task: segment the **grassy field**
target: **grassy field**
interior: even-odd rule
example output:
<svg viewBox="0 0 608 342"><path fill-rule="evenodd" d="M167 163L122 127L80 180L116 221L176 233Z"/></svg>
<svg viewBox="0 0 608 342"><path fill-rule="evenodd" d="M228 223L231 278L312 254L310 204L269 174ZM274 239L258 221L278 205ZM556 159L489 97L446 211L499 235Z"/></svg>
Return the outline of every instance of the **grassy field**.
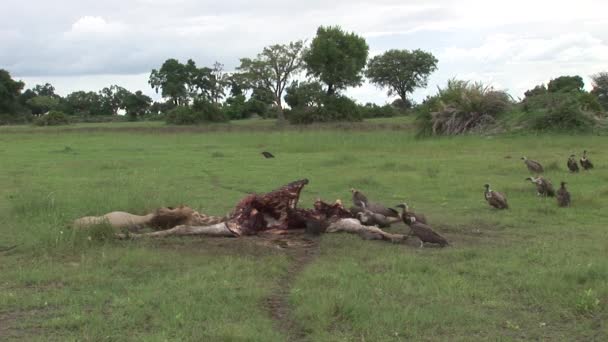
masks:
<svg viewBox="0 0 608 342"><path fill-rule="evenodd" d="M255 130L264 123L251 123L251 130L178 132L157 123L79 126L68 132L53 128L12 127L0 129L0 246L20 245L0 255L0 340L37 341L280 341L297 338L313 341L497 340L608 341L608 137L555 135L479 136L417 140L410 130L379 129ZM424 248L362 240L354 236L331 234L322 236L314 256L295 273L291 251L263 244L253 238L229 239L191 238L116 242L91 233L74 231L68 227L73 218L121 210L142 214L161 206L187 204L206 214L224 215L248 192L265 192L304 176L310 180L299 205L310 206L316 197L350 203L350 187L359 188L374 200L393 205L405 201L428 217L432 225L453 243L448 249ZM522 154L543 162L554 185L567 180L573 199L572 208L558 209L554 199L538 199L521 159ZM281 330L265 302L283 287L294 326ZM569 175L565 163L568 155L587 149L597 168L590 172ZM483 199L483 183L506 194L512 209L505 211L492 210ZM268 149L278 158L266 160L258 152ZM389 230L404 233L408 229L400 223ZM133 127L154 127L137 131ZM395 121L379 120L380 125Z"/></svg>

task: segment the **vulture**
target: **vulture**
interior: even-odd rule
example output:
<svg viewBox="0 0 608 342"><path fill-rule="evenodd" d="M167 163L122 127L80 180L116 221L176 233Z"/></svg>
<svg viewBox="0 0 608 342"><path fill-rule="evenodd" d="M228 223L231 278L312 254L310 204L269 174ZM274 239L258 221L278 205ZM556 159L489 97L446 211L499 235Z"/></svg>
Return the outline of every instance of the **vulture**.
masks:
<svg viewBox="0 0 608 342"><path fill-rule="evenodd" d="M557 202L559 207L569 207L571 202L571 199L570 194L565 187L566 183L562 181L560 189L557 192Z"/></svg>
<svg viewBox="0 0 608 342"><path fill-rule="evenodd" d="M353 205L356 207L363 207L362 203L367 204L368 200L366 196L361 192L351 187Z"/></svg>
<svg viewBox="0 0 608 342"><path fill-rule="evenodd" d="M409 207L406 202L401 204L397 205L396 207L402 208L401 218L404 222L405 224L406 217L412 217L416 220L414 221L420 222L424 224L428 224L426 218L424 214L418 214L411 211L409 211Z"/></svg>
<svg viewBox="0 0 608 342"><path fill-rule="evenodd" d="M544 171L544 169L542 165L538 162L533 160L530 160L525 156L521 158L523 160L527 167L530 172L538 174L539 173L543 173Z"/></svg>
<svg viewBox="0 0 608 342"><path fill-rule="evenodd" d="M353 203L355 207L361 207L366 209L374 213L380 214L384 216L389 217L399 218L399 213L394 209L388 208L381 204L368 201L367 197L361 192L355 189L351 189Z"/></svg>
<svg viewBox="0 0 608 342"><path fill-rule="evenodd" d="M571 173L572 172L579 172L579 167L575 158L575 155L573 154L568 158L567 165L567 166Z"/></svg>
<svg viewBox="0 0 608 342"><path fill-rule="evenodd" d="M275 158L273 154L269 152L265 151L261 152L261 153L266 159L271 158Z"/></svg>
<svg viewBox="0 0 608 342"><path fill-rule="evenodd" d="M357 213L356 217L363 225L368 226L377 226L380 228L385 228L390 227L390 222L386 216L380 214L374 213L366 209L365 211Z"/></svg>
<svg viewBox="0 0 608 342"><path fill-rule="evenodd" d="M525 180L530 180L532 183L536 185L537 190L537 194L540 196L547 197L545 196L554 197L555 195L555 191L550 181L540 176L536 178L532 177L525 178L527 179Z"/></svg>
<svg viewBox="0 0 608 342"><path fill-rule="evenodd" d="M448 241L443 237L436 232L428 225L421 222L416 221L415 216L404 216L404 222L409 225L411 230L411 234L419 238L421 242L420 247L424 247L424 243L431 243L438 244L442 247L449 245Z"/></svg>
<svg viewBox="0 0 608 342"><path fill-rule="evenodd" d="M485 184L485 189L484 196L487 202L493 207L499 209L507 209L509 208L506 197L502 193L491 190L489 184Z"/></svg>
<svg viewBox="0 0 608 342"><path fill-rule="evenodd" d="M586 170L592 169L594 166L591 161L587 158L587 153L586 149L583 153L583 155L580 160L580 163L583 169Z"/></svg>

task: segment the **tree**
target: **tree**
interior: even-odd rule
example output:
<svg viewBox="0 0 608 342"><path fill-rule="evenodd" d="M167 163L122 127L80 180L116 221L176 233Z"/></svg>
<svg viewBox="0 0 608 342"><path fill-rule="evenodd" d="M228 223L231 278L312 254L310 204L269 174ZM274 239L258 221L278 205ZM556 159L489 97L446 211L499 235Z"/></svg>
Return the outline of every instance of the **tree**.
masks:
<svg viewBox="0 0 608 342"><path fill-rule="evenodd" d="M262 52L255 59L243 58L239 67L237 68L240 72L247 79L254 89L259 88L272 92L274 98L274 102L279 109L278 118L281 123L285 120L282 108L282 99L283 93L291 76L295 72L301 68L302 64L301 54L303 49L303 41L297 41L286 44L277 44L270 46L264 48Z"/></svg>
<svg viewBox="0 0 608 342"><path fill-rule="evenodd" d="M327 85L327 95L333 95L337 90L345 89L350 86L360 86L362 79L362 71L365 66L367 60L369 48L364 38L360 37L353 33L346 33L339 27L324 27L322 26L318 28L316 37L313 40L309 49L304 55L308 75L315 77Z"/></svg>
<svg viewBox="0 0 608 342"><path fill-rule="evenodd" d="M591 76L593 83L593 90L590 92L598 98L598 100L605 110L608 110L608 72L601 72Z"/></svg>
<svg viewBox="0 0 608 342"><path fill-rule="evenodd" d="M26 101L27 107L31 109L32 114L38 115L46 113L50 111L58 108L60 104L60 98L56 97L48 96L36 96Z"/></svg>
<svg viewBox="0 0 608 342"><path fill-rule="evenodd" d="M4 113L13 114L16 112L18 104L18 99L25 84L22 82L13 80L9 72L3 69L0 69L0 113Z"/></svg>
<svg viewBox="0 0 608 342"><path fill-rule="evenodd" d="M548 91L552 93L557 92L582 91L584 87L584 82L580 76L562 76L557 78L550 81L547 87Z"/></svg>
<svg viewBox="0 0 608 342"><path fill-rule="evenodd" d="M162 97L170 99L174 105L183 105L188 103L188 93L187 84L189 80L188 66L181 64L177 59L168 59L163 64L159 70L153 69L149 78L149 83L153 89L157 92L161 90Z"/></svg>
<svg viewBox="0 0 608 342"><path fill-rule="evenodd" d="M286 89L285 102L292 108L317 107L321 106L326 95L320 82L301 82L295 81Z"/></svg>
<svg viewBox="0 0 608 342"><path fill-rule="evenodd" d="M101 104L101 114L117 115L119 109L124 108L124 102L127 96L132 94L126 89L120 86L116 85L111 85L113 86L103 88L99 93Z"/></svg>
<svg viewBox="0 0 608 342"><path fill-rule="evenodd" d="M407 95L413 92L415 88L426 87L429 75L437 69L438 60L430 53L418 49L413 51L405 50L390 50L381 55L373 57L368 64L366 75L370 81L380 87L388 88L388 96L398 95L405 104L407 101Z"/></svg>
<svg viewBox="0 0 608 342"><path fill-rule="evenodd" d="M66 96L63 106L64 106L63 110L68 114L83 115L99 115L103 114L103 109L101 96L97 93L91 91L87 92L83 91L76 91Z"/></svg>
<svg viewBox="0 0 608 342"><path fill-rule="evenodd" d="M38 96L46 96L55 98L59 98L60 96L56 94L55 93L55 89L50 83L46 83L43 85L37 85L33 88L33 92Z"/></svg>
<svg viewBox="0 0 608 342"><path fill-rule="evenodd" d="M134 93L130 93L125 97L123 101L123 105L128 115L130 120L135 120L139 117L145 115L150 106L152 102L152 99L138 90Z"/></svg>

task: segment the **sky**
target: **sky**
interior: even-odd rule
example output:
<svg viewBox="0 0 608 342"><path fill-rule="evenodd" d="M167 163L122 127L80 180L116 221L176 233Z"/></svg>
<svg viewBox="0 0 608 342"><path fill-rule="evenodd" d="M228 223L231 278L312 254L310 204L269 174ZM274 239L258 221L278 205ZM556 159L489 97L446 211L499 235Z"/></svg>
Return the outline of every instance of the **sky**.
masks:
<svg viewBox="0 0 608 342"><path fill-rule="evenodd" d="M209 66L219 60L229 72L237 66L240 58L253 57L267 45L303 39L312 40L319 25L336 25L365 37L370 48L370 57L391 49L421 49L433 53L439 59L438 70L430 76L428 88L416 90L412 97L418 102L433 94L451 78L483 82L510 93L515 98L522 97L525 90L563 75L581 75L590 88L589 75L608 70L608 26L605 19L608 8L607 0L515 0L503 1L481 0L377 0L373 1L343 0L326 1L316 0L223 0L94 0L30 0L3 2L0 18L0 69L7 69L14 78L24 81L27 88L48 82L54 85L57 93L64 95L77 90L97 91L106 86L118 84L132 91L140 90L156 99L160 98L147 83L151 69L160 67L167 58L176 58L183 62L191 58L200 66ZM369 102L383 104L391 101L385 90L369 84L347 90L347 94L362 103Z"/></svg>

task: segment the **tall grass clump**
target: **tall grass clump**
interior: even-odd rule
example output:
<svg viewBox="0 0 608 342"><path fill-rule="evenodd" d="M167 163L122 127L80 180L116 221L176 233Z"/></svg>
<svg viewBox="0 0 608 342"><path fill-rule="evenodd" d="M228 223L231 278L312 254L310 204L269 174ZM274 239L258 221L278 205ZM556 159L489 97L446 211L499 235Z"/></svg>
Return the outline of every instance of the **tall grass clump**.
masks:
<svg viewBox="0 0 608 342"><path fill-rule="evenodd" d="M427 98L418 109L419 135L458 135L473 132L479 132L495 125L499 116L511 109L512 103L511 97L506 92L497 90L490 86L478 82L474 83L467 81L451 79L445 88L438 88L438 94Z"/></svg>

